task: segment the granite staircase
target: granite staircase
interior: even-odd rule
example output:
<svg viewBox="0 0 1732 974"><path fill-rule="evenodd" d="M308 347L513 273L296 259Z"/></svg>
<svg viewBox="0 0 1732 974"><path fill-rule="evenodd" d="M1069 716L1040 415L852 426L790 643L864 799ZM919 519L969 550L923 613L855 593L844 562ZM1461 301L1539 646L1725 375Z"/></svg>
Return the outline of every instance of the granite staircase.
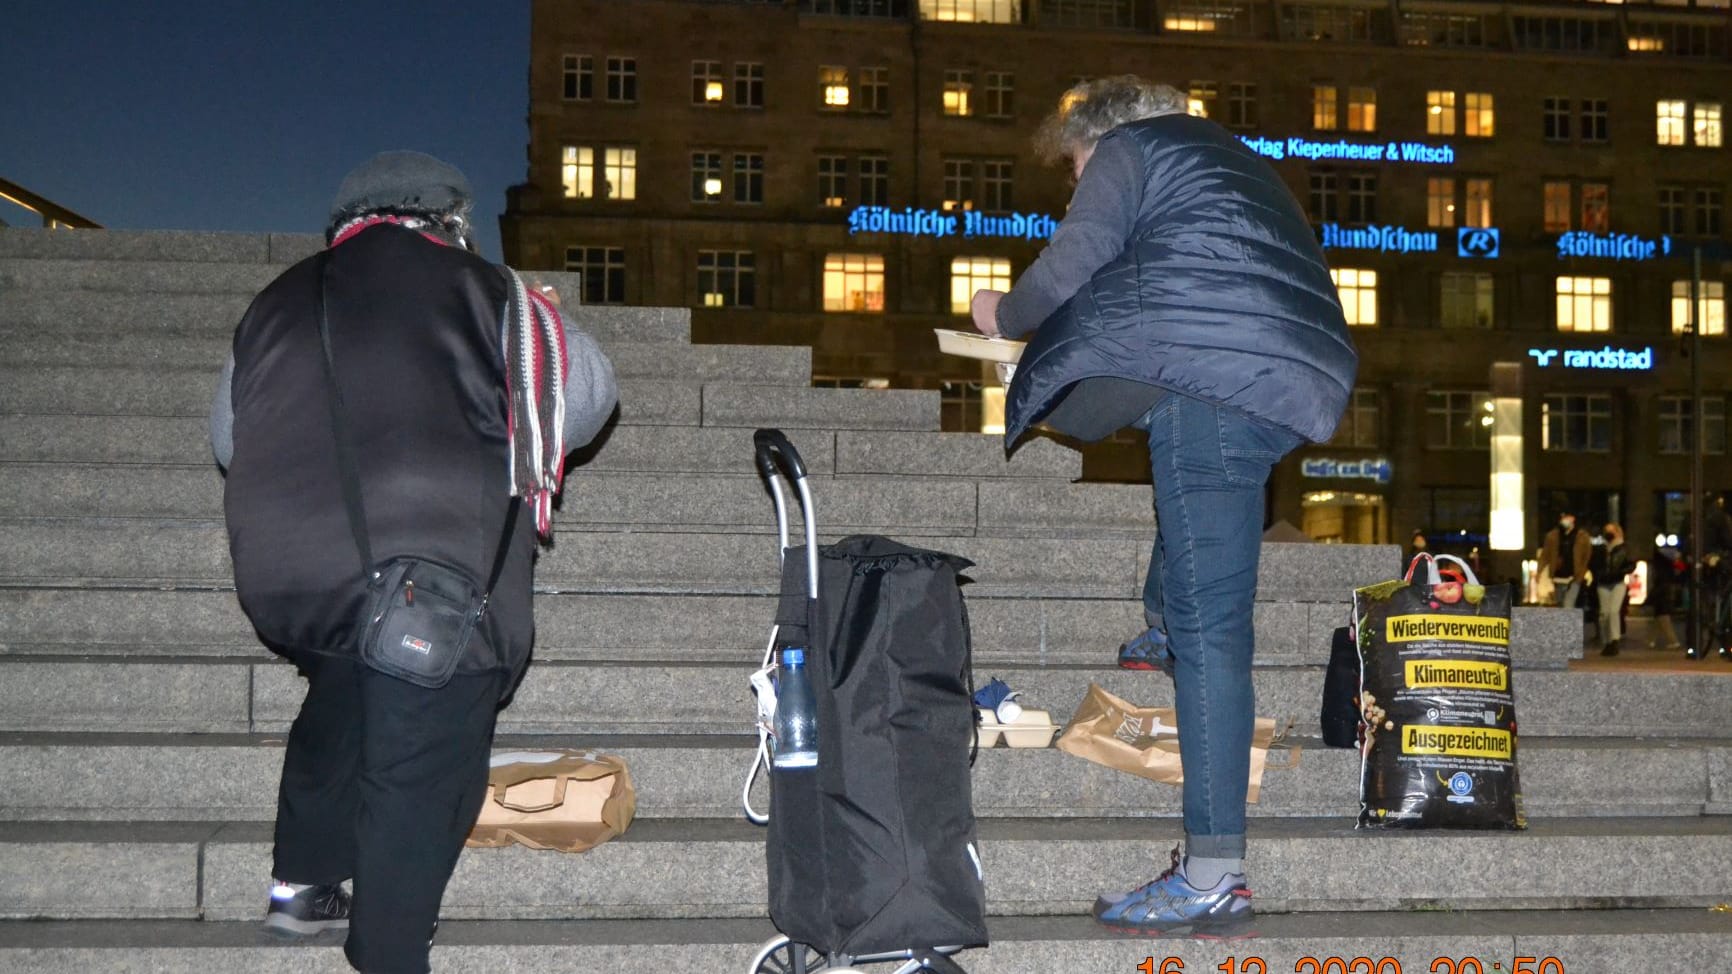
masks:
<svg viewBox="0 0 1732 974"><path fill-rule="evenodd" d="M639 819L623 838L579 857L509 848L467 852L447 893L436 970L737 972L767 936L761 833L738 815L738 784L752 754L747 683L772 614L776 561L773 511L750 463L750 431L766 424L787 430L810 467L824 536L877 531L974 559L969 595L979 677L1001 676L1062 722L1092 680L1140 703L1170 702L1165 678L1113 669L1113 648L1140 626L1139 590L1153 524L1147 487L1076 483L1078 456L1049 441L1032 441L1007 462L996 437L939 432L937 392L811 389L808 349L693 345L683 310L596 308L576 314L612 355L623 389L620 423L569 480L553 544L538 563L538 661L500 725L502 747L551 744L605 748L628 759L639 789ZM344 971L329 943L283 945L259 934L282 738L304 690L293 670L258 647L235 602L204 418L232 329L253 293L319 243L303 236L0 230L0 971ZM1405 971L1449 971L1435 959L1473 957L1510 974L1516 956L1556 957L1567 971L1732 972L1732 917L1707 908L1732 897L1732 683L1707 675L1589 673L1566 668L1581 649L1579 619L1562 610L1518 609L1513 625L1529 830L1524 833L1355 833L1357 756L1312 742L1328 641L1352 587L1391 575L1396 548L1274 544L1265 547L1256 615L1258 713L1298 719L1300 760L1268 771L1250 828L1261 937L1251 942L1140 941L1104 936L1084 914L1098 891L1148 880L1180 835L1177 789L1113 773L1050 749L983 751L974 778L995 945L961 958L973 973L1135 971L1144 958L1177 958L1191 972L1257 956L1269 971L1294 969L1301 958L1394 958Z"/></svg>

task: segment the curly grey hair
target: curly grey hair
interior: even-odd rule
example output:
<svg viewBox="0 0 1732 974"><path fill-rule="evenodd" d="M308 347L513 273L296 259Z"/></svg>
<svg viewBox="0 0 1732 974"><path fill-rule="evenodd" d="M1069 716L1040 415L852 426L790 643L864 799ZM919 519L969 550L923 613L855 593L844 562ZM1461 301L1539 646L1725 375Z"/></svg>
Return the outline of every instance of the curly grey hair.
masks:
<svg viewBox="0 0 1732 974"><path fill-rule="evenodd" d="M1152 83L1134 75L1121 75L1077 83L1063 94L1055 112L1044 121L1036 137L1036 148L1041 157L1048 162L1064 162L1092 149L1096 142L1111 130L1126 123L1159 116L1186 113L1188 106L1187 95L1172 86Z"/></svg>

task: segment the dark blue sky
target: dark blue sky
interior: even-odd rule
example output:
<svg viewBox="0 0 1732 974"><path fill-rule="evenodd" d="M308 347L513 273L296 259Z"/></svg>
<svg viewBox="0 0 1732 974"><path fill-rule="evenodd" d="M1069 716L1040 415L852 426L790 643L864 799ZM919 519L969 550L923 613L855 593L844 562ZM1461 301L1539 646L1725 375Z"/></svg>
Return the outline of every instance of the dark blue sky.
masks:
<svg viewBox="0 0 1732 974"><path fill-rule="evenodd" d="M506 187L525 179L529 0L343 0L317 3L258 0L8 0L0 22L0 175L112 228L321 231L332 195L345 172L369 155L385 149L414 148L439 156L463 168L476 190L478 239L485 255L499 258L497 219ZM29 215L0 201L0 217L17 225Z"/></svg>

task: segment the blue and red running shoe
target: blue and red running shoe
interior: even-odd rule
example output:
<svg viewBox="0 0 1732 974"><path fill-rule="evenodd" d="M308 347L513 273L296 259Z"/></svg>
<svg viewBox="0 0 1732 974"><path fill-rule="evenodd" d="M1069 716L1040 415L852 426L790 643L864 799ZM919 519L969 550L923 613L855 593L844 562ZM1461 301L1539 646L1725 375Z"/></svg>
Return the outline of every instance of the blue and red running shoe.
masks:
<svg viewBox="0 0 1732 974"><path fill-rule="evenodd" d="M1157 628L1151 628L1121 646L1117 658L1119 669L1148 671L1159 670L1171 678L1174 672L1174 660L1167 634Z"/></svg>
<svg viewBox="0 0 1732 974"><path fill-rule="evenodd" d="M1182 934L1209 937L1248 936L1253 918L1250 891L1242 874L1229 874L1210 889L1197 889L1183 875L1179 850L1175 848L1172 854L1172 866L1153 881L1128 893L1104 895L1097 900L1092 914L1098 922L1114 932L1156 936Z"/></svg>

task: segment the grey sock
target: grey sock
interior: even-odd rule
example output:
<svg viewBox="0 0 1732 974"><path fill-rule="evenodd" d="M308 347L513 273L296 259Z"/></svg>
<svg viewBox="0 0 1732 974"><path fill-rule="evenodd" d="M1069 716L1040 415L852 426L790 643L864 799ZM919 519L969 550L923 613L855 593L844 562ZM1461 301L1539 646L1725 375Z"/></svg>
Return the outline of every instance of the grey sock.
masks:
<svg viewBox="0 0 1732 974"><path fill-rule="evenodd" d="M1185 855L1182 872L1189 884L1198 890L1208 890L1219 884L1228 874L1244 874L1244 861L1240 858L1210 858Z"/></svg>

